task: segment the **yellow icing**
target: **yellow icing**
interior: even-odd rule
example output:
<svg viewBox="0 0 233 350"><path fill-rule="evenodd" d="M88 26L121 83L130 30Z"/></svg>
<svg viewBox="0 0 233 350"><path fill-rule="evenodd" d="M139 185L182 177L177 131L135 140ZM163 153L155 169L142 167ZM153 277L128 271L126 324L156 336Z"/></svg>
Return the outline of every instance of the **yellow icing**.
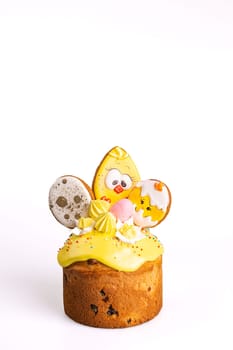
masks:
<svg viewBox="0 0 233 350"><path fill-rule="evenodd" d="M96 221L95 225L95 229L102 233L115 234L116 230L116 220L114 216L109 212L108 212L99 216Z"/></svg>
<svg viewBox="0 0 233 350"><path fill-rule="evenodd" d="M95 220L96 219L102 214L107 213L110 207L110 203L106 201L98 199L99 200L93 200L90 202L89 211L88 213L91 218Z"/></svg>
<svg viewBox="0 0 233 350"><path fill-rule="evenodd" d="M143 230L131 223L117 223L116 217L109 211L111 205L107 202L102 200L92 200L89 207L89 217L79 219L77 226L81 231L79 235L72 234L65 244L63 248L58 251L58 261L61 266L66 267L75 262L81 261L85 261L89 259L95 259L117 270L124 271L133 271L140 267L144 262L154 260L163 253L163 247L156 238L147 231ZM116 235L117 231L125 237L126 241L119 239ZM137 240L138 234L141 235L139 240ZM131 242L136 239L135 243Z"/></svg>
<svg viewBox="0 0 233 350"><path fill-rule="evenodd" d="M95 221L91 218L90 217L84 218L83 217L79 219L77 226L80 229L84 229L89 227L93 225L94 225Z"/></svg>
<svg viewBox="0 0 233 350"><path fill-rule="evenodd" d="M95 259L108 266L120 271L136 271L141 265L147 261L152 261L159 257L163 252L163 247L156 237L150 234L145 232L145 238L133 244L124 242L113 236L93 230L93 231L80 235L72 234L65 243L64 247L59 250L58 255L58 262L62 267L66 267L78 261L85 261L89 259Z"/></svg>

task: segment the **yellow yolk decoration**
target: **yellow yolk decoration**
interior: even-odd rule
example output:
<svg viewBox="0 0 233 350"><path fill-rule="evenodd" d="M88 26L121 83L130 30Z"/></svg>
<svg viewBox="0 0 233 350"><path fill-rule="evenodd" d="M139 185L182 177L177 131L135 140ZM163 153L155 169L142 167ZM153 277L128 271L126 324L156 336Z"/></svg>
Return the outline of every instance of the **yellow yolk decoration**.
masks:
<svg viewBox="0 0 233 350"><path fill-rule="evenodd" d="M136 231L135 227L133 226L135 225L130 225L126 223L119 229L119 231L120 233L127 238L130 239L135 237L137 232Z"/></svg>
<svg viewBox="0 0 233 350"><path fill-rule="evenodd" d="M127 198L130 192L133 187L140 179L138 171L134 163L126 151L119 147L115 147L109 152L106 155L100 164L96 172L93 182L93 189L96 199L103 199L107 201L112 204L118 201L123 198Z"/></svg>

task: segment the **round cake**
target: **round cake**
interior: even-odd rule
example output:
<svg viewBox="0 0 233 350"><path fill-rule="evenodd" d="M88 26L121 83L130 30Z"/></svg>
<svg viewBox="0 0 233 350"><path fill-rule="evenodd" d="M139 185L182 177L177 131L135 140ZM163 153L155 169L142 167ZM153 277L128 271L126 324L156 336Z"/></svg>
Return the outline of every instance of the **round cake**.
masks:
<svg viewBox="0 0 233 350"><path fill-rule="evenodd" d="M126 151L119 147L115 147L106 154L96 171L93 182L92 189L80 178L70 175L63 176L57 179L50 189L49 198L50 209L57 220L73 231L58 252L58 262L63 270L63 297L65 313L76 322L90 326L106 328L117 328L128 327L140 324L151 319L158 314L162 306L162 262L163 246L151 230L163 220L169 212L171 203L171 196L168 188L162 181L150 179L142 181L132 160Z"/></svg>
<svg viewBox="0 0 233 350"><path fill-rule="evenodd" d="M140 268L135 271L129 272L119 271L111 268L92 259L84 262L77 262L68 267L63 268L63 292L65 313L75 321L84 324L97 327L114 328L127 327L140 324L151 319L158 314L162 306L162 257L160 256L154 261L144 263Z"/></svg>

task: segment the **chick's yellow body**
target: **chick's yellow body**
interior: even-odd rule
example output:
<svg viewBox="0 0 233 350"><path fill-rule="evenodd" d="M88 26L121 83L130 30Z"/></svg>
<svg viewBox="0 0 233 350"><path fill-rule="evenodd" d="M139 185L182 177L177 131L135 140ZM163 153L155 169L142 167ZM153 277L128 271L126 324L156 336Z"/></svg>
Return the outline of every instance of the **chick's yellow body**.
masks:
<svg viewBox="0 0 233 350"><path fill-rule="evenodd" d="M96 199L103 199L109 201L112 205L121 199L127 198L134 185L140 180L140 176L136 167L134 163L131 158L125 150L119 147L115 147L108 152L100 164L96 172L93 182L93 189Z"/></svg>

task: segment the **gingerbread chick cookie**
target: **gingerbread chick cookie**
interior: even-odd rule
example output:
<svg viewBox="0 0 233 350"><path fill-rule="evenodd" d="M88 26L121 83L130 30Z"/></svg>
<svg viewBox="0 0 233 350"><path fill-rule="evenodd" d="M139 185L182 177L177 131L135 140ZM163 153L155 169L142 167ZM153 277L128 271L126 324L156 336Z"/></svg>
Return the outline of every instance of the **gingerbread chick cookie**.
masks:
<svg viewBox="0 0 233 350"><path fill-rule="evenodd" d="M160 181L156 180L146 180L138 182L135 186L131 191L128 198L135 205L134 222L137 225L141 227L153 227L159 224L167 215L170 209L171 201L171 196L170 192L168 188L165 184Z"/></svg>
<svg viewBox="0 0 233 350"><path fill-rule="evenodd" d="M77 177L70 175L62 176L57 179L50 189L49 194L49 206L54 216L60 223L69 228L74 228L81 217L87 216L90 202L94 197L92 191L88 185L82 180Z"/></svg>
<svg viewBox="0 0 233 350"><path fill-rule="evenodd" d="M136 167L134 163L131 158L125 150L117 146L112 149L107 153L97 169L93 182L93 189L96 199L103 199L108 201L113 204L122 199L127 198L130 192L136 183L140 180L140 176Z"/></svg>

